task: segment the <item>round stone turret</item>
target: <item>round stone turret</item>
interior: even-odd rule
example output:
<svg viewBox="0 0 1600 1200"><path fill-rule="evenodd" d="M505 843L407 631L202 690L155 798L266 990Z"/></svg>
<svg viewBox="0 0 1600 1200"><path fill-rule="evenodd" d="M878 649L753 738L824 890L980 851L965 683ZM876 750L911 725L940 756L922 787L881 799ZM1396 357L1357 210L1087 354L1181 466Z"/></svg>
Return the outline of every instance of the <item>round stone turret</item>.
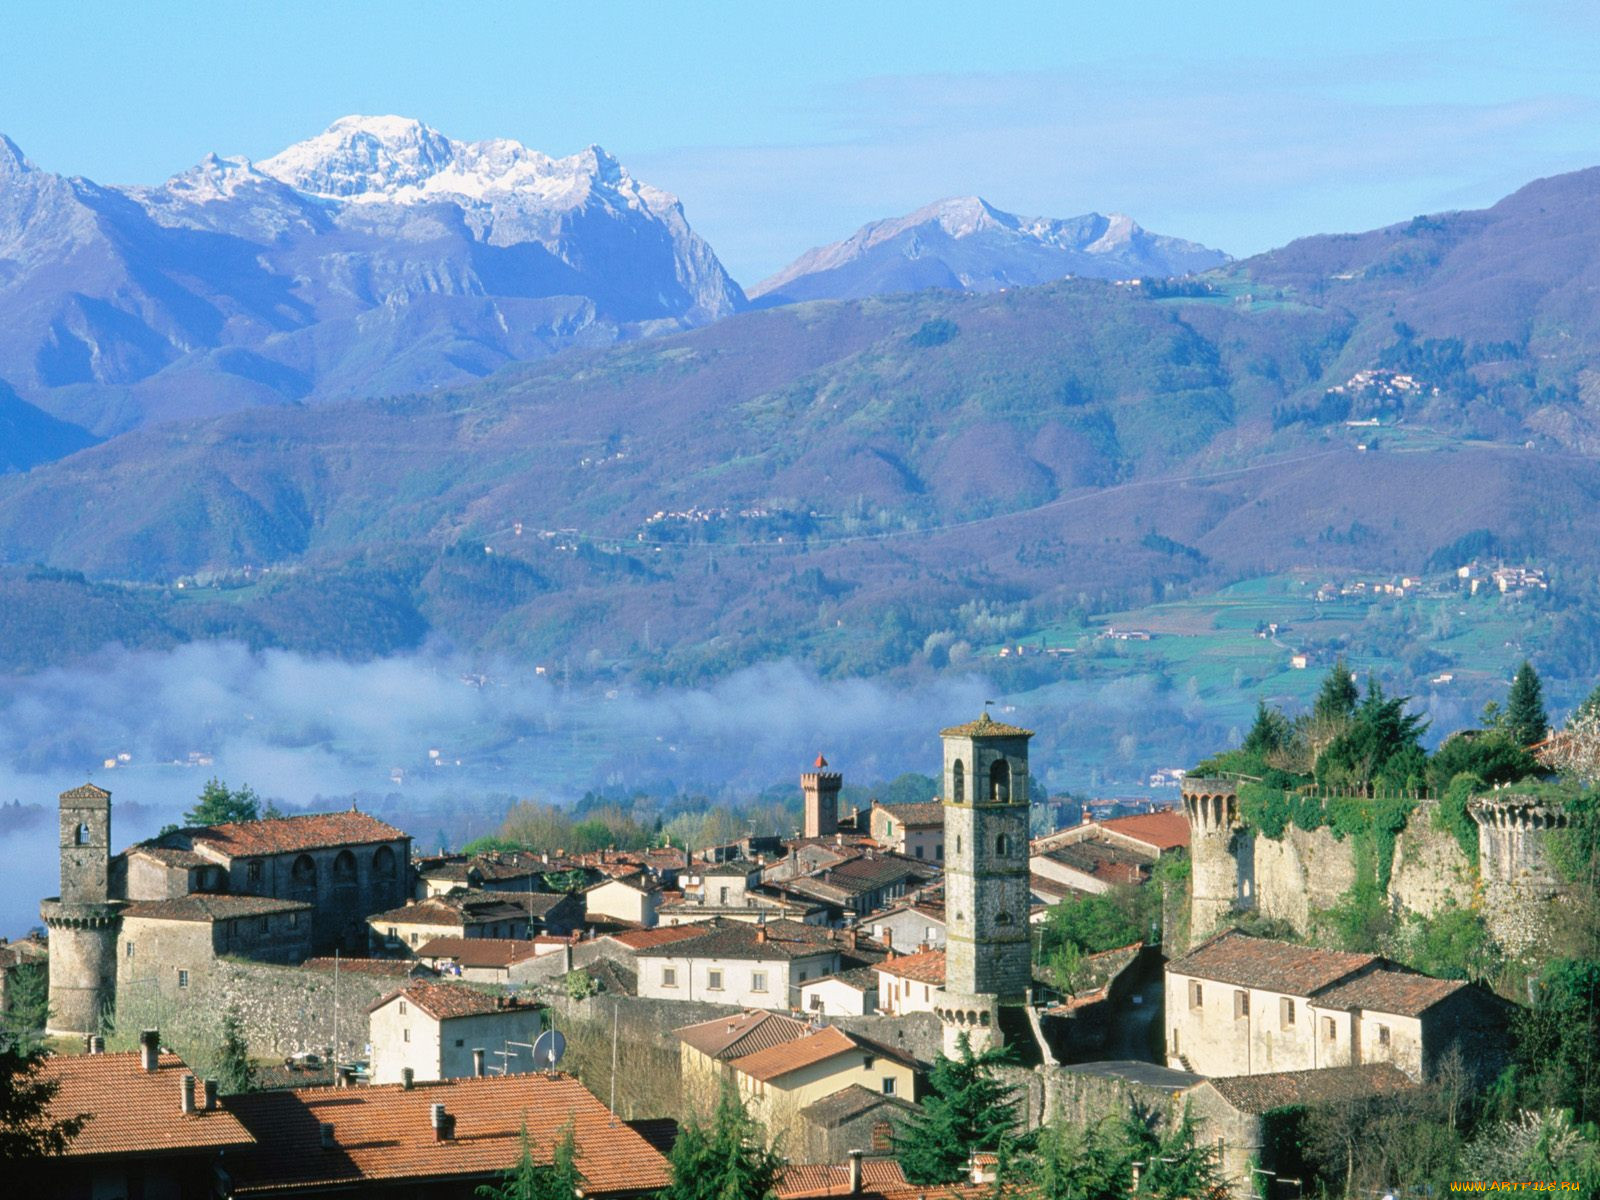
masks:
<svg viewBox="0 0 1600 1200"><path fill-rule="evenodd" d="M1556 904L1568 888L1550 865L1546 835L1569 824L1569 816L1558 803L1508 789L1473 798L1467 809L1478 827L1479 872L1484 892L1484 917L1490 931L1507 953L1520 956L1539 947L1550 933Z"/></svg>
<svg viewBox="0 0 1600 1200"><path fill-rule="evenodd" d="M1235 835L1239 825L1237 787L1232 780L1190 776L1182 781L1181 790L1184 809L1190 825L1191 880L1190 937L1194 943L1209 936L1235 911L1239 898L1240 871L1234 848Z"/></svg>
<svg viewBox="0 0 1600 1200"><path fill-rule="evenodd" d="M121 904L110 895L110 837L111 793L90 783L60 795L60 853L61 895L41 901L40 914L49 932L49 1014L46 1031L54 1036L98 1034L115 995L116 953Z"/></svg>

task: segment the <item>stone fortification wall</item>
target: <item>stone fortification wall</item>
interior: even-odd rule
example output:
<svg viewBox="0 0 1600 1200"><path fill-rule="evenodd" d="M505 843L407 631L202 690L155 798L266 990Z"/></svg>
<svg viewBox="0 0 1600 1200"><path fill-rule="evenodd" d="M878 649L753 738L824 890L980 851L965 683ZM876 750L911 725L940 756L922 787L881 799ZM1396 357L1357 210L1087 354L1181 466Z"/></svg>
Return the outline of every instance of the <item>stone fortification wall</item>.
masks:
<svg viewBox="0 0 1600 1200"><path fill-rule="evenodd" d="M1336 839L1331 830L1322 828L1309 832L1290 825L1279 840L1249 833L1242 833L1240 858L1244 902L1265 916L1287 921L1302 933L1309 929L1312 911L1331 907L1356 883L1356 868L1352 843Z"/></svg>
<svg viewBox="0 0 1600 1200"><path fill-rule="evenodd" d="M1449 908L1467 908L1474 903L1479 874L1450 831L1439 827L1436 803L1429 801L1421 804L1413 811L1404 830L1397 834L1389 891L1392 902L1399 911L1430 918Z"/></svg>

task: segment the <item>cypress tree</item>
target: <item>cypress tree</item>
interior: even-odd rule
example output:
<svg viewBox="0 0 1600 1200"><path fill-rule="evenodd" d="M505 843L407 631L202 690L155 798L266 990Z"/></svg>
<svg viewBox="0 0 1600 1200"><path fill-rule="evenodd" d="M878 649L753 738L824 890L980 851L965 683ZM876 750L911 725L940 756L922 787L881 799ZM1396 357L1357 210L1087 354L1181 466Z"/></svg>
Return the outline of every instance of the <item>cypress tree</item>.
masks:
<svg viewBox="0 0 1600 1200"><path fill-rule="evenodd" d="M1344 658L1340 656L1324 680L1313 707L1313 716L1320 721L1335 721L1348 719L1353 716L1360 698L1358 685Z"/></svg>
<svg viewBox="0 0 1600 1200"><path fill-rule="evenodd" d="M731 1084L724 1084L709 1128L694 1116L683 1126L670 1154L671 1180L657 1200L771 1200L783 1160L766 1145L765 1129L748 1114Z"/></svg>
<svg viewBox="0 0 1600 1200"><path fill-rule="evenodd" d="M929 1076L929 1093L918 1112L908 1118L895 1150L908 1181L920 1185L946 1185L963 1179L970 1156L979 1151L998 1152L1004 1140L1014 1135L1019 1121L1013 1105L1014 1089L999 1080L994 1072L1010 1058L1005 1049L990 1049L975 1055L965 1034L961 1035L956 1059L938 1055Z"/></svg>
<svg viewBox="0 0 1600 1200"><path fill-rule="evenodd" d="M1549 724L1543 701L1542 684L1530 661L1524 660L1516 673L1509 692L1504 717L1504 727L1518 745L1526 747L1544 740L1549 731Z"/></svg>
<svg viewBox="0 0 1600 1200"><path fill-rule="evenodd" d="M506 1173L500 1185L481 1185L475 1193L486 1200L573 1200L582 1184L582 1177L575 1165L576 1152L573 1128L568 1123L553 1148L551 1162L547 1164L538 1163L533 1156L533 1145L524 1123L521 1132L521 1152L518 1160Z"/></svg>

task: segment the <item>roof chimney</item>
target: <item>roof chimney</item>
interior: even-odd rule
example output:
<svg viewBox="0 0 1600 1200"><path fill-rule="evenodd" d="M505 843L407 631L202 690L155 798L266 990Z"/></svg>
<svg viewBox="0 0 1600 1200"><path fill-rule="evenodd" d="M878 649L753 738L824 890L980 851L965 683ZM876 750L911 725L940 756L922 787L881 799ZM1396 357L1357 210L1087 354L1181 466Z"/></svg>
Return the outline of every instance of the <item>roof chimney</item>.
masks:
<svg viewBox="0 0 1600 1200"><path fill-rule="evenodd" d="M485 1073L485 1050L482 1048L474 1048L472 1052L473 1072L474 1077L483 1077Z"/></svg>
<svg viewBox="0 0 1600 1200"><path fill-rule="evenodd" d="M862 1191L863 1180L862 1175L862 1163L863 1151L859 1149L853 1149L848 1152L849 1156L848 1170L849 1186L849 1195L858 1197Z"/></svg>
<svg viewBox="0 0 1600 1200"><path fill-rule="evenodd" d="M431 1122L436 1141L444 1141L449 1140L453 1137L454 1125L454 1117L447 1112L446 1106L442 1103L432 1103L430 1107Z"/></svg>
<svg viewBox="0 0 1600 1200"><path fill-rule="evenodd" d="M414 1085L414 1068L407 1067L402 1069L401 1075L402 1086L404 1090L412 1090Z"/></svg>
<svg viewBox="0 0 1600 1200"><path fill-rule="evenodd" d="M321 1148L325 1150L334 1149L336 1145L335 1134L335 1127L329 1123L319 1123L319 1136Z"/></svg>
<svg viewBox="0 0 1600 1200"><path fill-rule="evenodd" d="M335 1080L335 1086L339 1088L347 1088L351 1086L353 1081L353 1069L348 1066L339 1066L336 1071Z"/></svg>
<svg viewBox="0 0 1600 1200"><path fill-rule="evenodd" d="M142 1069L147 1072L155 1072L158 1066L159 1054L159 1030L148 1029L141 1032L140 1037L140 1052Z"/></svg>
<svg viewBox="0 0 1600 1200"><path fill-rule="evenodd" d="M768 938L768 932L764 923L757 925L755 936L755 941L759 944L765 943Z"/></svg>
<svg viewBox="0 0 1600 1200"><path fill-rule="evenodd" d="M185 1073L180 1079L180 1109L183 1114L193 1114L195 1110L195 1089L196 1079L193 1074Z"/></svg>
<svg viewBox="0 0 1600 1200"><path fill-rule="evenodd" d="M97 1034L93 1034L88 1036L88 1053L93 1054L103 1054L105 1051L104 1036Z"/></svg>
<svg viewBox="0 0 1600 1200"><path fill-rule="evenodd" d="M204 1111L214 1111L218 1106L218 1081L213 1078L208 1078L203 1081Z"/></svg>

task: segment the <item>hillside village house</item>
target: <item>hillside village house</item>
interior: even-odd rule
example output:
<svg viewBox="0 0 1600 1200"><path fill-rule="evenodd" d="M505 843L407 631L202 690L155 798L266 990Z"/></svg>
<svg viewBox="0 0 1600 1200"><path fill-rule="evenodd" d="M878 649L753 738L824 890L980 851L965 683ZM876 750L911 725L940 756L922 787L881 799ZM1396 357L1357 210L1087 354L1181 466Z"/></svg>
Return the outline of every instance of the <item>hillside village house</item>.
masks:
<svg viewBox="0 0 1600 1200"><path fill-rule="evenodd" d="M928 950L921 952L893 957L872 967L878 977L877 1009L887 1015L902 1016L917 1012L933 1012L943 997L946 978L946 955L944 950Z"/></svg>
<svg viewBox="0 0 1600 1200"><path fill-rule="evenodd" d="M669 1182L667 1163L660 1152L570 1075L543 1073L465 1078L423 1084L263 1091L227 1097L226 1106L253 1138L259 1150L225 1160L231 1195L239 1200L285 1200L289 1198L362 1195L467 1199L482 1185L499 1185L520 1156L525 1130L536 1162L545 1164L565 1128L572 1131L584 1200L616 1200L653 1196Z"/></svg>
<svg viewBox="0 0 1600 1200"><path fill-rule="evenodd" d="M831 930L782 919L761 925L719 920L710 922L704 935L672 943L645 947L636 952L639 996L656 999L706 1001L743 1007L789 1010L800 1006L799 984L839 971L840 946Z"/></svg>
<svg viewBox="0 0 1600 1200"><path fill-rule="evenodd" d="M231 823L179 830L131 847L111 868L114 881L120 874L122 886L112 893L133 902L174 900L193 893L222 893L298 902L310 906L310 942L318 952L361 949L364 945L363 915L403 902L410 894L409 866L411 839L401 831L357 810Z"/></svg>
<svg viewBox="0 0 1600 1200"><path fill-rule="evenodd" d="M311 955L314 908L309 903L254 896L194 894L173 899L135 902L124 907L117 937L117 986L120 994L133 995L128 989L154 986L159 994L177 1000L214 969L217 959L228 955L286 964L297 964Z"/></svg>
<svg viewBox="0 0 1600 1200"><path fill-rule="evenodd" d="M658 922L658 910L662 896L662 886L642 869L633 874L608 879L592 885L584 891L585 913L587 921L615 921L643 928L653 928Z"/></svg>
<svg viewBox="0 0 1600 1200"><path fill-rule="evenodd" d="M529 1047L544 1027L541 1006L454 983L413 980L401 989L379 999L368 1008L373 1084L401 1083L408 1067L415 1082L481 1076L492 1067L498 1073L515 1074L535 1070Z"/></svg>
<svg viewBox="0 0 1600 1200"><path fill-rule="evenodd" d="M790 880L782 886L788 894L833 906L851 917L863 917L931 881L937 875L937 868L896 854L869 852L824 869L821 874Z"/></svg>
<svg viewBox="0 0 1600 1200"><path fill-rule="evenodd" d="M873 965L865 965L845 970L800 984L800 1007L809 1014L824 1016L866 1015L876 1012L879 989L878 977Z"/></svg>
<svg viewBox="0 0 1600 1200"><path fill-rule="evenodd" d="M865 919L873 937L891 946L907 950L921 946L936 949L944 947L946 927L944 902L917 898L895 904L882 911L871 914Z"/></svg>
<svg viewBox="0 0 1600 1200"><path fill-rule="evenodd" d="M367 918L373 954L411 955L423 944L437 937L484 938L527 940L537 933L565 935L582 926L582 903L570 895L546 893L460 892L413 902Z"/></svg>
<svg viewBox="0 0 1600 1200"><path fill-rule="evenodd" d="M1493 1074L1504 1055L1505 1006L1501 1000L1464 981L1435 979L1403 968L1374 955L1330 951L1253 937L1227 929L1166 966L1167 1064L1209 1076L1251 1075L1388 1062L1416 1081L1430 1079L1445 1056L1455 1050L1473 1073Z"/></svg>
<svg viewBox="0 0 1600 1200"><path fill-rule="evenodd" d="M748 1108L771 1130L791 1140L799 1134L803 1109L849 1087L860 1087L879 1095L912 1099L915 1091L915 1062L904 1053L830 1026L808 1032L800 1037L730 1060L727 1065Z"/></svg>
<svg viewBox="0 0 1600 1200"><path fill-rule="evenodd" d="M915 859L942 863L944 856L944 816L942 804L936 800L932 802L892 805L873 804L869 817L871 838L885 848Z"/></svg>
<svg viewBox="0 0 1600 1200"><path fill-rule="evenodd" d="M519 968L547 954L561 953L573 945L573 939L544 936L524 940L512 939L438 937L417 947L416 960L442 975L453 976L466 982L501 986L520 981L524 974Z"/></svg>
<svg viewBox="0 0 1600 1200"><path fill-rule="evenodd" d="M731 1073L726 1064L733 1060L766 1048L804 1036L813 1027L806 1022L763 1009L749 1009L733 1015L713 1018L674 1030L680 1049L680 1070L685 1081L697 1080L707 1095L714 1095L716 1086Z"/></svg>

